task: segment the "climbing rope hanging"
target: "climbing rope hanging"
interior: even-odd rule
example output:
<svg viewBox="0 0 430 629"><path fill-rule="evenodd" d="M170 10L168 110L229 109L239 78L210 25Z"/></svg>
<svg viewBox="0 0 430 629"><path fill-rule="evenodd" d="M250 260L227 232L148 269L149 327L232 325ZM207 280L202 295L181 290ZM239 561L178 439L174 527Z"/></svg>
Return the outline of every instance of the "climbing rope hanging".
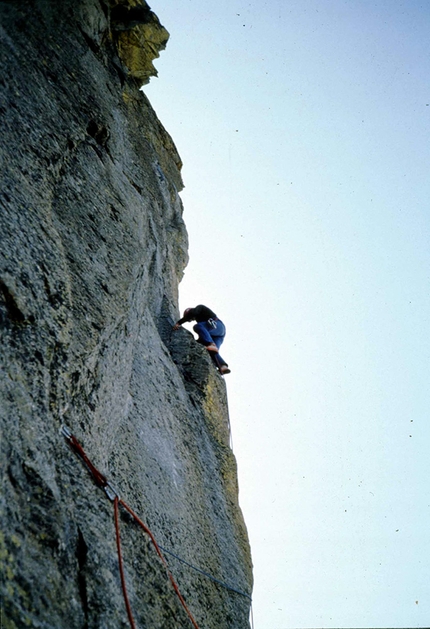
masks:
<svg viewBox="0 0 430 629"><path fill-rule="evenodd" d="M187 606L178 586L169 569L166 561L151 531L134 512L120 497L116 491L107 479L91 462L80 443L67 427L63 426L61 430L63 435L72 449L79 457L83 461L98 487L104 490L107 496L114 506L114 516L119 567L121 583L126 609L131 628L136 629L136 628L127 592L123 563L120 537L119 516L119 505L121 505L134 519L150 538L158 555L162 561L166 569L168 576L177 595L192 624L195 629L199 629L198 625Z"/></svg>
<svg viewBox="0 0 430 629"><path fill-rule="evenodd" d="M125 605L131 629L137 629L133 616L128 596L124 571L120 535L119 512L119 506L125 509L149 537L166 570L167 574L176 593L194 628L199 629L197 624L184 599L163 555L162 551L171 555L183 563L225 588L247 598L251 601L251 627L254 627L251 596L199 569L173 553L159 546L153 534L127 503L122 500L117 492L108 480L93 464L85 452L81 444L67 427L63 426L61 431L71 448L86 466L97 486L105 491L106 495L113 504L117 551L121 584Z"/></svg>

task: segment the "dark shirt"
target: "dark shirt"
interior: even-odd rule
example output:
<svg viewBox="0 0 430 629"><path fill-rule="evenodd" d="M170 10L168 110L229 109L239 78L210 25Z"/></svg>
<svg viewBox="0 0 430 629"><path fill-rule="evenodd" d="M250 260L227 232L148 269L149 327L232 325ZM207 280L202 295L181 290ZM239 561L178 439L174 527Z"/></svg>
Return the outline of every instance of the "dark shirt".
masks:
<svg viewBox="0 0 430 629"><path fill-rule="evenodd" d="M181 326L185 322L187 322L195 320L199 323L207 320L211 318L213 319L217 319L217 315L213 311L207 307L203 305L199 305L194 308L191 308L187 314L187 316L182 317L178 322Z"/></svg>

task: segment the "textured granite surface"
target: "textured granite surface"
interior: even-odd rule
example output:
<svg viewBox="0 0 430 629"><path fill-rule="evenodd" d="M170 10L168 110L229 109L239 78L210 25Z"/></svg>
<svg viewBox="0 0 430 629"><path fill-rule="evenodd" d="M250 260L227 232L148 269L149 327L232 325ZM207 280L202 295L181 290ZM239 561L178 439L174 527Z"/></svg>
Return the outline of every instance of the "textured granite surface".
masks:
<svg viewBox="0 0 430 629"><path fill-rule="evenodd" d="M129 626L120 586L112 505L62 438L60 427L66 423L84 446L88 455L150 528L161 545L196 566L250 595L252 587L252 568L246 531L237 499L236 461L229 447L228 412L225 384L201 346L184 329L172 334L171 323L178 318L177 290L187 259L187 236L182 217L180 161L174 144L139 87L154 73L152 61L169 36L145 2L80 0L0 1L0 179L0 436L1 498L0 506L1 620L3 629L30 627L49 629L109 629ZM173 629L191 625L150 542L126 514L121 515L121 527L128 592L137 627ZM200 629L248 629L249 599L217 584L170 556L166 557Z"/></svg>

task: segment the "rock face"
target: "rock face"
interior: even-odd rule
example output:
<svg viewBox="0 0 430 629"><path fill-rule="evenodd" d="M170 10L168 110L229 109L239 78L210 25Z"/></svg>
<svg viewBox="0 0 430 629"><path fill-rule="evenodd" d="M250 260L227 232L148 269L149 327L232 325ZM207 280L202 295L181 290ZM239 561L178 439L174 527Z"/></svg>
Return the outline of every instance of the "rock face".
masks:
<svg viewBox="0 0 430 629"><path fill-rule="evenodd" d="M205 352L184 329L172 334L171 323L178 318L177 288L187 261L187 236L182 218L180 160L172 141L139 88L154 72L152 61L169 36L145 2L136 0L9 0L0 2L0 119L1 123L0 312L1 381L0 386L0 459L2 479L0 553L2 580L1 625L6 629L33 627L48 629L105 629L129 626L121 590L112 505L67 444L60 430L65 423L81 442L93 463L108 477L124 499L147 524L162 547L182 559L166 554L169 566L200 629L247 629L252 579L248 541L237 499L236 463L229 446L228 412L225 385ZM173 629L192 626L148 537L124 511L120 518L126 582L136 627ZM241 592L236 592L194 570L188 563Z"/></svg>

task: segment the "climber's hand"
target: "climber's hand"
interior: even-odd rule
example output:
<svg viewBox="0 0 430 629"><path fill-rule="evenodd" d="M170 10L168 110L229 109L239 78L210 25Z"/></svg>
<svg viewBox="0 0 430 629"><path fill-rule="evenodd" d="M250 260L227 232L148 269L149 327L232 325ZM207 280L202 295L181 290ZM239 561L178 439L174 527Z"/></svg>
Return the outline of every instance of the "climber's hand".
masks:
<svg viewBox="0 0 430 629"><path fill-rule="evenodd" d="M181 327L179 323L177 323L173 326L172 330L173 328L173 331L175 331L179 329Z"/></svg>

